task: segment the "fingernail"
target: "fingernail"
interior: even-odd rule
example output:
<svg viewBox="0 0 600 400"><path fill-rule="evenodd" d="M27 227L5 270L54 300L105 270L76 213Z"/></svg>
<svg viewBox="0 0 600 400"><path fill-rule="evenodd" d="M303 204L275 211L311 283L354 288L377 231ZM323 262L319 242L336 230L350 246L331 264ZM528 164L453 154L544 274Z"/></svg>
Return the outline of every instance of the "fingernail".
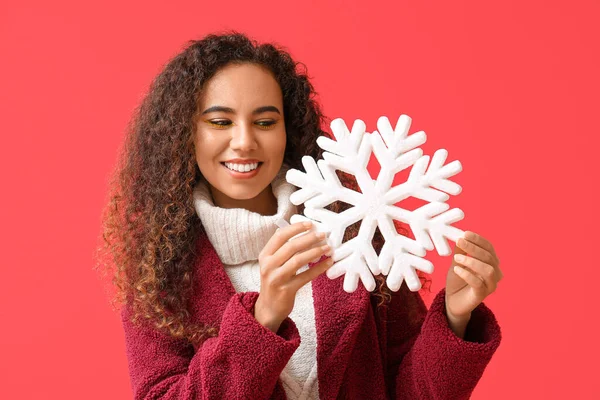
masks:
<svg viewBox="0 0 600 400"><path fill-rule="evenodd" d="M460 262L466 261L465 260L465 259L463 255L457 254L454 257L455 261Z"/></svg>

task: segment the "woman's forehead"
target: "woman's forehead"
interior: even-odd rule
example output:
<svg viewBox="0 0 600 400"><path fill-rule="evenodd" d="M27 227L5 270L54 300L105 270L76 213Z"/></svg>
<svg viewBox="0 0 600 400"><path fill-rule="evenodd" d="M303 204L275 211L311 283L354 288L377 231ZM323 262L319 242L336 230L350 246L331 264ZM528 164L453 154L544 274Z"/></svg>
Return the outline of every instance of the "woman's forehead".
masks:
<svg viewBox="0 0 600 400"><path fill-rule="evenodd" d="M200 99L202 110L217 105L231 108L237 112L244 111L251 111L259 107L271 104L277 106L282 104L282 97L281 88L271 73L266 68L251 64L243 64L226 66L216 73L204 86Z"/></svg>

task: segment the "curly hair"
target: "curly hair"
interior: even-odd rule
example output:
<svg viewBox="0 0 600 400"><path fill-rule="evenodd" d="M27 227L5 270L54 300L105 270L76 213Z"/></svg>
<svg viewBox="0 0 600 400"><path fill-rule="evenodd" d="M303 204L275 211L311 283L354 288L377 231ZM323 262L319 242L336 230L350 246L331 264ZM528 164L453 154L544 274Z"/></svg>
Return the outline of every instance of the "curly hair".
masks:
<svg viewBox="0 0 600 400"><path fill-rule="evenodd" d="M101 243L97 249L98 262L95 267L104 277L110 276L115 293L110 303L129 304L133 310L133 323L139 318L152 321L155 327L177 338L184 338L195 344L217 334L217 328L193 324L188 307L193 296L194 264L198 257L196 243L205 233L193 205L193 188L201 178L194 151L195 122L198 115L198 99L204 84L221 68L232 63L251 63L267 67L282 88L287 142L283 161L293 168L302 169L301 159L304 154L320 159L323 151L316 145L316 137L328 134L320 128L329 122L315 99L316 93L310 81L304 64L294 61L287 51L273 44L260 44L243 34L233 31L222 34L210 34L199 40L189 40L181 52L171 59L150 85L148 92L134 111L114 170L110 177L107 203L102 214L103 227ZM377 276L378 287L372 295L380 297L379 306L391 298L383 276ZM343 185L356 188L356 184L344 173L338 172ZM345 232L345 241L357 234L358 227L352 226ZM373 242L379 250L384 240L378 231ZM337 202L329 206L332 211L342 211L345 206ZM103 255L109 255L108 263L103 261Z"/></svg>

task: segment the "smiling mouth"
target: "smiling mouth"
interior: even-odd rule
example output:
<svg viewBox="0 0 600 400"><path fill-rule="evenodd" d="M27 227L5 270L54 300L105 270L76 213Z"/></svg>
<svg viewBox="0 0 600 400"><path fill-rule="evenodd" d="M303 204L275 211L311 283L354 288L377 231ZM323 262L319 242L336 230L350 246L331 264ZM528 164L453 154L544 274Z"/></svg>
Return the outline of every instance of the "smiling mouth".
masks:
<svg viewBox="0 0 600 400"><path fill-rule="evenodd" d="M263 166L263 161L260 161L256 164L259 164L253 169L249 171L240 171L233 169L229 168L226 164L225 166L225 162L221 162L221 165L228 169L229 171L236 172L239 174L248 174L255 171L261 167L262 164Z"/></svg>

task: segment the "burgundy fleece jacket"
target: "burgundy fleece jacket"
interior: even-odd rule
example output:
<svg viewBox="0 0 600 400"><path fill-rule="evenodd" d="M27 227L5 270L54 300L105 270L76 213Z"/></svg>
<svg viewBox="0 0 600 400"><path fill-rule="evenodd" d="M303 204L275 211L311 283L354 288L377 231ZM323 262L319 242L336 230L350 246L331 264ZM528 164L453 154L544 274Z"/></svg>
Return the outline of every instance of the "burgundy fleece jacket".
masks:
<svg viewBox="0 0 600 400"><path fill-rule="evenodd" d="M483 302L474 310L463 341L449 327L445 312L445 289L439 291L428 311L418 292L412 292L404 285L394 295L390 305L378 309L374 297L360 285L354 293L343 292L343 276L332 281L323 274L312 281L317 335L317 366L320 399L468 399L501 341L501 330L492 311ZM278 377L301 341L295 324L288 316L276 334L263 326L253 317L253 306L258 296L256 292L236 293L214 249L207 238L203 237L198 243L200 256L196 264L195 297L191 311L195 321L219 326L219 336L206 340L197 350L188 341L174 338L153 328L146 321L140 326L130 323L131 309L125 305L121 312L132 391L136 399L286 399L286 394Z"/></svg>

